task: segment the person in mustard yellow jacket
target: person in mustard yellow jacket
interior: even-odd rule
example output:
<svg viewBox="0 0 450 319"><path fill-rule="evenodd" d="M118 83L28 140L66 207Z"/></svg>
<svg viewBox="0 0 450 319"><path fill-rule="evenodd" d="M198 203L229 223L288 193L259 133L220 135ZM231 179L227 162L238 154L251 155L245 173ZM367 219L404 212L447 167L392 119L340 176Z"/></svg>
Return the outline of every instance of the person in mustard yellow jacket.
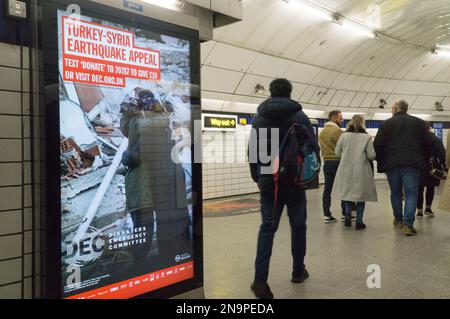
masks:
<svg viewBox="0 0 450 319"><path fill-rule="evenodd" d="M341 128L343 121L342 113L338 110L336 110L329 113L329 122L326 123L323 130L319 135L319 142L324 163L323 169L325 178L325 182L323 196L323 206L324 222L328 224L336 222L336 218L333 217L330 209L331 205L331 195L335 178L340 162L340 158L334 153L339 139L343 132ZM344 211L345 211L343 202L341 202L342 215L344 215Z"/></svg>

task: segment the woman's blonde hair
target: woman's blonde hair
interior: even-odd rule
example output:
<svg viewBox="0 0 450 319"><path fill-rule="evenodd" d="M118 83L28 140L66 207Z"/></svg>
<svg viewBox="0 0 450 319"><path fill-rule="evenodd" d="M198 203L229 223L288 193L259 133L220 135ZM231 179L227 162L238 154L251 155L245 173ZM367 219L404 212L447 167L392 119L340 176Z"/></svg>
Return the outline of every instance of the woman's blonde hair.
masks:
<svg viewBox="0 0 450 319"><path fill-rule="evenodd" d="M365 120L363 116L357 114L353 116L347 128L347 132L360 133L366 133Z"/></svg>

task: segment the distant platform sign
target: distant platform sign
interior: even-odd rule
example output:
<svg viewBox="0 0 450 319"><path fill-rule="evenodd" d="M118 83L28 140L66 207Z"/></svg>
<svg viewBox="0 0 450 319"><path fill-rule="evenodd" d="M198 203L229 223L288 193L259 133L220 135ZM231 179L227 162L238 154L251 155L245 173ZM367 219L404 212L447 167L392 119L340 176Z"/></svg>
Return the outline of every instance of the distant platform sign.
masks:
<svg viewBox="0 0 450 319"><path fill-rule="evenodd" d="M202 114L202 118L203 130L220 131L235 131L237 128L238 119L236 115L209 114Z"/></svg>

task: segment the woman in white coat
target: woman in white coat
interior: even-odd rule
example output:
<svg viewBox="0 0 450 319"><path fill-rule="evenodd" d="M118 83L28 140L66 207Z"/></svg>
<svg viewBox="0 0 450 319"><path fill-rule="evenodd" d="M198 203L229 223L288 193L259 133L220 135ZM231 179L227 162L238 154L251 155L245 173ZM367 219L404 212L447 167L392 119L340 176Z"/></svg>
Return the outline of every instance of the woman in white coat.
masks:
<svg viewBox="0 0 450 319"><path fill-rule="evenodd" d="M346 215L345 226L351 227L351 213L353 204L356 202L357 212L357 217L355 229L363 229L366 227L363 221L365 202L377 202L377 194L374 177L373 162L376 156L371 136L367 134L363 117L359 115L355 115L349 124L346 133L342 134L337 144L335 152L341 159L334 184L332 196L345 202L345 213Z"/></svg>

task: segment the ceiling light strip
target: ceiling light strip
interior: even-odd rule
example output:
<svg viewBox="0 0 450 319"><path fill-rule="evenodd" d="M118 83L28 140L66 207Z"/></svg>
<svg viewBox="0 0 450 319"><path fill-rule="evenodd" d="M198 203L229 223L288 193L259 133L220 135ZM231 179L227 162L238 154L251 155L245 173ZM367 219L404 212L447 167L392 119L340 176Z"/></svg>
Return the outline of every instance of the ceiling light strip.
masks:
<svg viewBox="0 0 450 319"><path fill-rule="evenodd" d="M417 44L413 42L406 41L403 39L384 33L380 31L367 26L360 22L345 16L339 14L335 12L329 8L314 0L281 0L286 3L306 7L310 10L313 10L319 15L323 17L329 14L332 18L331 21L335 22L339 22L339 24L350 26L355 31L359 28L358 32L367 36L371 38L379 38L379 36L390 39L412 48L429 50L431 48L421 45Z"/></svg>

